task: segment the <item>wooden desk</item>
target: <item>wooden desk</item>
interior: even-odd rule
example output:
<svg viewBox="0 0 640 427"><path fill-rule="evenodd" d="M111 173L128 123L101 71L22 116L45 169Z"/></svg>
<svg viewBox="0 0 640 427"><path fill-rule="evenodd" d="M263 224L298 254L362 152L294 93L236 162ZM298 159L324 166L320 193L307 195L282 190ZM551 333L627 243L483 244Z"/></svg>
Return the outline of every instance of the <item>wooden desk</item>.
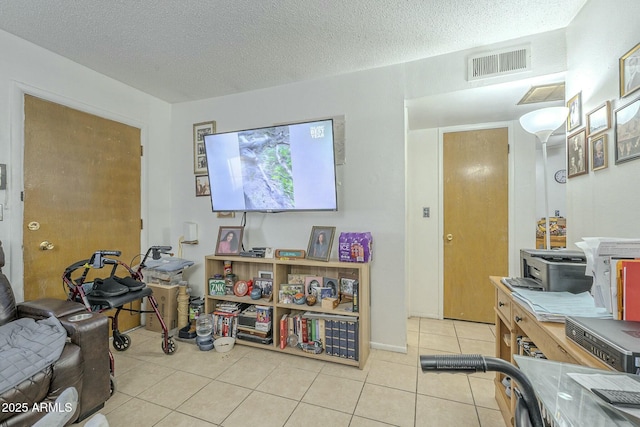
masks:
<svg viewBox="0 0 640 427"><path fill-rule="evenodd" d="M521 336L530 338L539 350L550 360L581 365L601 369L611 370L611 368L566 337L564 323L542 322L538 321L534 315L512 298L510 290L501 281L501 277L491 276L490 280L496 289L495 312L496 356L515 365L513 355L518 353L517 337ZM507 425L513 425L513 415L515 411L515 400L506 395L505 388L502 382L505 375L497 372L495 380L495 397Z"/></svg>

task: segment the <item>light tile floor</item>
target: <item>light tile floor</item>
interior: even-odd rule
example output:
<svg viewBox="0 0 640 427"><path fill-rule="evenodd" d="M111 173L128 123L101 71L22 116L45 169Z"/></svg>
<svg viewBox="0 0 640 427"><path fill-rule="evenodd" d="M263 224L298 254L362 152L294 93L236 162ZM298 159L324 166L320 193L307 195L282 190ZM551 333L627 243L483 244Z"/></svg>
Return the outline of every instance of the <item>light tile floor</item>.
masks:
<svg viewBox="0 0 640 427"><path fill-rule="evenodd" d="M132 344L126 352L114 352L118 389L102 410L111 427L128 426L186 427L223 426L294 426L341 426L348 427L403 426L450 426L505 427L494 397L493 373L463 374L446 374L422 373L419 367L419 354L476 353L494 356L494 326L459 321L410 318L407 325L408 354L373 350L363 371L352 367L238 345L230 353L200 352L194 344L177 341L177 351L172 356L162 353L159 334L140 329L130 332Z"/></svg>

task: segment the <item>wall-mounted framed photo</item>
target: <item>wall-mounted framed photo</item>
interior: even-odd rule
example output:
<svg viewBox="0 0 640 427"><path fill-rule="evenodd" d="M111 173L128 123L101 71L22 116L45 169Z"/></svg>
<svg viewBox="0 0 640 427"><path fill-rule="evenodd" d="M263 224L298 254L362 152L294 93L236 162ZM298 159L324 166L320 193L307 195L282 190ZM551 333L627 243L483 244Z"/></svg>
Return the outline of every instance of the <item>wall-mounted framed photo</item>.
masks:
<svg viewBox="0 0 640 427"><path fill-rule="evenodd" d="M335 233L336 227L314 226L313 225L310 237L306 258L321 261L329 261L333 241Z"/></svg>
<svg viewBox="0 0 640 427"><path fill-rule="evenodd" d="M599 133L609 129L611 126L610 115L611 117L610 108L610 101L605 102L587 114L587 136L591 137Z"/></svg>
<svg viewBox="0 0 640 427"><path fill-rule="evenodd" d="M620 108L615 111L615 151L616 155L615 160L616 164L640 158L640 98L639 98Z"/></svg>
<svg viewBox="0 0 640 427"><path fill-rule="evenodd" d="M194 151L194 174L203 174L207 173L207 163L204 142L204 135L213 134L216 130L216 121L206 122L198 123L193 125Z"/></svg>
<svg viewBox="0 0 640 427"><path fill-rule="evenodd" d="M620 88L620 98L625 97L639 89L640 89L640 42L619 59L619 70L620 78L619 76Z"/></svg>
<svg viewBox="0 0 640 427"><path fill-rule="evenodd" d="M567 120L567 132L571 132L578 128L582 125L582 111L581 92L580 92L574 96L567 101L567 106L569 109L569 114Z"/></svg>
<svg viewBox="0 0 640 427"><path fill-rule="evenodd" d="M588 160L586 140L586 133L585 128L573 134L568 136L567 141L567 158L568 164L567 169L569 178L588 173Z"/></svg>
<svg viewBox="0 0 640 427"><path fill-rule="evenodd" d="M209 196L210 194L209 178L208 175L196 175L195 180L195 191L196 197Z"/></svg>
<svg viewBox="0 0 640 427"><path fill-rule="evenodd" d="M242 247L243 226L220 226L216 247L215 255L239 255Z"/></svg>
<svg viewBox="0 0 640 427"><path fill-rule="evenodd" d="M606 134L603 134L590 138L591 148L591 160L592 170L595 171L604 169L608 167L608 143Z"/></svg>

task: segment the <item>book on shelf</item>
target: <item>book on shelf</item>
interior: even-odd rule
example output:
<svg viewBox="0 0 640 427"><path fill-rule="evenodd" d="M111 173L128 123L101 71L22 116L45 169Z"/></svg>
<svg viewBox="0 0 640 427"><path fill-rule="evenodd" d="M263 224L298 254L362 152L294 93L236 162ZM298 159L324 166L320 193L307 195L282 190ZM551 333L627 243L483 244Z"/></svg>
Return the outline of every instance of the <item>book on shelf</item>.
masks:
<svg viewBox="0 0 640 427"><path fill-rule="evenodd" d="M333 320L326 319L323 323L324 325L324 330L325 342L324 340L325 348L325 353L328 355L333 355Z"/></svg>
<svg viewBox="0 0 640 427"><path fill-rule="evenodd" d="M288 327L288 314L286 313L281 316L279 327L280 327L280 348L283 349L286 347L288 334L287 335Z"/></svg>
<svg viewBox="0 0 640 427"><path fill-rule="evenodd" d="M258 330L267 332L271 330L272 324L272 307L266 306L256 305L256 311L257 315L255 324L255 328Z"/></svg>
<svg viewBox="0 0 640 427"><path fill-rule="evenodd" d="M339 357L343 358L347 358L347 320L339 320Z"/></svg>
<svg viewBox="0 0 640 427"><path fill-rule="evenodd" d="M346 322L347 332L347 345L346 349L347 353L347 358L353 360L358 360L358 322L353 321L349 322Z"/></svg>

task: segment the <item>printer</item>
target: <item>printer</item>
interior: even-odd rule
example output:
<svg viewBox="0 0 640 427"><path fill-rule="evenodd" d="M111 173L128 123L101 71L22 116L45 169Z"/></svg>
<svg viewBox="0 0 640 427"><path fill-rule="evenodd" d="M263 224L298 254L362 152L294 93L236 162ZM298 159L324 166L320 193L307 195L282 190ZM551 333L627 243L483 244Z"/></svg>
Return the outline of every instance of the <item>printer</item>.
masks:
<svg viewBox="0 0 640 427"><path fill-rule="evenodd" d="M521 249L520 253L521 257L521 277L531 279L537 283L546 291L550 291L554 292L565 291L577 294L590 290L592 286L593 278L585 275L586 269L586 257L583 252L566 250L553 250Z"/></svg>

